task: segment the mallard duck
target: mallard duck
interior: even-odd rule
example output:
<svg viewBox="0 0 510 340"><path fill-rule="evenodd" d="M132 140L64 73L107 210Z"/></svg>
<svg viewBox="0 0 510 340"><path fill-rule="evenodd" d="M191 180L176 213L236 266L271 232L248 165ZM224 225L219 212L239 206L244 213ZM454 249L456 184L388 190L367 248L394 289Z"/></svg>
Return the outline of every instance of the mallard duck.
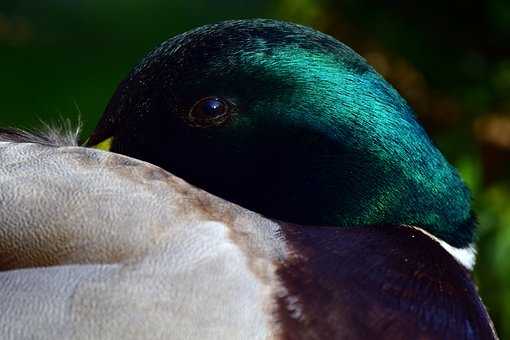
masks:
<svg viewBox="0 0 510 340"><path fill-rule="evenodd" d="M476 221L468 189L422 128L405 100L358 53L329 36L296 24L261 19L232 21L201 27L170 39L147 55L120 84L85 147L57 134L35 136L17 131L0 133L0 330L2 339L38 338L123 339L496 339L489 317L472 280Z"/></svg>

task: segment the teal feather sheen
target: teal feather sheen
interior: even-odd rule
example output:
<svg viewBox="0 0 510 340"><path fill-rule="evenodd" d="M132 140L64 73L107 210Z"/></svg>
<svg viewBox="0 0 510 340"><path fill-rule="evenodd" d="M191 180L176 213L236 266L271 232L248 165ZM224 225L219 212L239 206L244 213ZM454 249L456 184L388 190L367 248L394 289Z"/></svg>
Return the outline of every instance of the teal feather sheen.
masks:
<svg viewBox="0 0 510 340"><path fill-rule="evenodd" d="M320 212L326 224L343 225L402 223L426 227L434 234L450 243L464 246L471 242L473 237L470 229L463 226L471 220L470 194L456 172L430 140L426 133L416 120L413 111L393 87L384 80L373 68L369 67L362 73L350 63L345 64L336 55L318 54L293 46L270 49L271 53L240 53L238 64L244 66L246 74L261 78L261 83L290 82L292 86L286 86L251 89L256 91L260 99L252 111L268 113L267 121L273 120L275 111L288 128L304 127L330 139L339 141L362 161L348 164L349 158L338 158L333 155L321 155L302 160L319 162L316 176L321 178L319 185L332 188L320 199L337 202L341 209ZM213 63L212 67L222 67Z"/></svg>

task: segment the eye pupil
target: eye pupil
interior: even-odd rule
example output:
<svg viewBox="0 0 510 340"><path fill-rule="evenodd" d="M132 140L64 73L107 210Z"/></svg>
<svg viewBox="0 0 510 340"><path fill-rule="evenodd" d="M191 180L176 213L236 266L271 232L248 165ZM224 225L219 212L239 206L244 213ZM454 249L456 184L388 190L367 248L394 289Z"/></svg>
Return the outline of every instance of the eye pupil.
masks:
<svg viewBox="0 0 510 340"><path fill-rule="evenodd" d="M187 121L191 126L198 127L204 127L219 126L227 122L232 115L234 105L225 98L214 96L206 97L199 100L192 106L187 116Z"/></svg>
<svg viewBox="0 0 510 340"><path fill-rule="evenodd" d="M220 100L216 98L212 98L210 99L204 100L201 109L203 114L207 116L213 117L224 114L226 109L225 104Z"/></svg>

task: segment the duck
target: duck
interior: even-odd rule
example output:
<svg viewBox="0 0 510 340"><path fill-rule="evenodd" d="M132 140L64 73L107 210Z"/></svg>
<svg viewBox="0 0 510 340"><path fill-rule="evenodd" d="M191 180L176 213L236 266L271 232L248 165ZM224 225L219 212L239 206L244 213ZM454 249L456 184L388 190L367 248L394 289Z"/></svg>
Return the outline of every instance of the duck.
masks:
<svg viewBox="0 0 510 340"><path fill-rule="evenodd" d="M229 20L197 28L169 39L143 58L117 87L93 133L83 145L78 142L79 131L50 131L33 134L17 130L0 130L0 332L3 339L37 338L50 339L494 339L498 338L472 277L475 258L476 216L472 209L470 193L457 172L435 146L402 96L358 54L331 36L297 24L267 19Z"/></svg>

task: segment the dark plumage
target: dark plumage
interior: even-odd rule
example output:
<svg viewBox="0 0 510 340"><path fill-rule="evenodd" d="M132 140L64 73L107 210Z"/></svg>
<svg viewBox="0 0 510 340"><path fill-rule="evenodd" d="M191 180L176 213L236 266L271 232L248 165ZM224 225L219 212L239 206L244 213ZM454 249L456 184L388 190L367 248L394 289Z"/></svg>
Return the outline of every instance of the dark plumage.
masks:
<svg viewBox="0 0 510 340"><path fill-rule="evenodd" d="M285 263L278 272L299 310L288 310L288 296L280 300L280 316L285 326L287 339L461 339L492 339L494 335L489 317L473 283L470 272L461 266L439 245L421 232L407 227L386 225L361 228L302 227L284 224L282 230L293 251L297 254L296 258Z"/></svg>

